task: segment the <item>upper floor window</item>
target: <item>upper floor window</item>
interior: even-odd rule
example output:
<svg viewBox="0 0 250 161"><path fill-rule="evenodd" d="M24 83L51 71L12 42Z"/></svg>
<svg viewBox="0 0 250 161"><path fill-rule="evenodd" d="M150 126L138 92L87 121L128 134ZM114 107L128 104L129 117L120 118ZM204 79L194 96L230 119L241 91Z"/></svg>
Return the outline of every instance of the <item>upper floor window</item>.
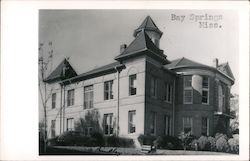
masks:
<svg viewBox="0 0 250 161"><path fill-rule="evenodd" d="M165 100L170 103L172 102L172 92L173 88L172 90L172 85L167 83L165 85Z"/></svg>
<svg viewBox="0 0 250 161"><path fill-rule="evenodd" d="M72 118L68 118L67 121L67 131L73 131L74 127L74 119Z"/></svg>
<svg viewBox="0 0 250 161"><path fill-rule="evenodd" d="M70 89L72 90L68 90L67 99L67 105L70 106L74 105L74 89Z"/></svg>
<svg viewBox="0 0 250 161"><path fill-rule="evenodd" d="M52 109L56 108L56 93L53 93L52 96Z"/></svg>
<svg viewBox="0 0 250 161"><path fill-rule="evenodd" d="M205 104L209 104L209 78L207 77L203 77L202 84L202 103Z"/></svg>
<svg viewBox="0 0 250 161"><path fill-rule="evenodd" d="M104 114L104 134L107 135L112 135L113 133L113 114L111 113L109 114Z"/></svg>
<svg viewBox="0 0 250 161"><path fill-rule="evenodd" d="M183 131L185 134L188 133L192 134L193 128L192 130L193 126L193 121L192 117L183 117Z"/></svg>
<svg viewBox="0 0 250 161"><path fill-rule="evenodd" d="M193 96L192 81L192 76L185 76L184 79L184 104L191 104L193 101Z"/></svg>
<svg viewBox="0 0 250 161"><path fill-rule="evenodd" d="M84 87L84 109L94 108L93 107L93 85L88 86Z"/></svg>
<svg viewBox="0 0 250 161"><path fill-rule="evenodd" d="M114 99L113 98L113 80L105 82L104 83L104 100Z"/></svg>
<svg viewBox="0 0 250 161"><path fill-rule="evenodd" d="M136 81L137 83L136 78L137 80L136 74L132 74L134 75L130 75L129 78L129 95L136 95Z"/></svg>
<svg viewBox="0 0 250 161"><path fill-rule="evenodd" d="M128 132L130 133L134 133L136 131L135 118L136 112L134 109L133 111L129 111L128 114Z"/></svg>
<svg viewBox="0 0 250 161"><path fill-rule="evenodd" d="M157 79L156 78L152 76L151 79L151 95L152 97L156 97L157 95Z"/></svg>
<svg viewBox="0 0 250 161"><path fill-rule="evenodd" d="M218 107L219 105L219 112L225 112L225 102L226 104L225 99L225 87L224 86L220 84L218 88L219 102Z"/></svg>

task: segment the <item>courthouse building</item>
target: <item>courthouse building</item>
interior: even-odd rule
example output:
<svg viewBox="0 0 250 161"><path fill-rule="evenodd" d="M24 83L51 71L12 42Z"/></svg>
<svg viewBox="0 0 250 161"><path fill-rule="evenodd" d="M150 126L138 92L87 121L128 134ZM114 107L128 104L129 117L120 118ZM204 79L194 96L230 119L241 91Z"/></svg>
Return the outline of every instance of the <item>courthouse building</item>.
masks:
<svg viewBox="0 0 250 161"><path fill-rule="evenodd" d="M169 135L176 136L182 132L192 132L190 133L197 136L204 135L213 135L217 132L226 132L229 126L230 114L230 91L231 87L234 83L234 77L228 63L219 63L218 59L211 60L214 65L210 66L193 61L183 57L176 60L168 60L163 50L159 46L162 33L149 16L148 16L134 32L134 40L128 45L120 45L120 51L114 59L114 63L103 66L81 74L76 73L67 59L63 60L45 81L48 85L48 91L52 91L51 96L47 104L47 114L48 134L50 138L61 134L66 131L75 130L75 124L80 118L84 118L87 113L91 111L98 115L98 122L104 135L118 135L123 137L136 138L141 134L158 136L161 135ZM97 129L89 123L83 131L87 136Z"/></svg>

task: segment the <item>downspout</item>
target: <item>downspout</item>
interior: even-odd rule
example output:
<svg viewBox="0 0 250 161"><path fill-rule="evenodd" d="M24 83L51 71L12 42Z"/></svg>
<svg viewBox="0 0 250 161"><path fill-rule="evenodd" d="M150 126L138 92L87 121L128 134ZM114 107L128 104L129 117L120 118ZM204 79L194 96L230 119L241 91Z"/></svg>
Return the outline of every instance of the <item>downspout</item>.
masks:
<svg viewBox="0 0 250 161"><path fill-rule="evenodd" d="M65 124L64 126L65 122L65 86L63 86L64 91L63 89L64 93L63 106L63 119L62 117L63 125L63 131L64 133Z"/></svg>
<svg viewBox="0 0 250 161"><path fill-rule="evenodd" d="M117 132L117 136L119 136L119 112L120 100L119 102L120 98L120 86L119 88L120 84L120 71L116 65L115 69L117 72L117 127L116 128Z"/></svg>
<svg viewBox="0 0 250 161"><path fill-rule="evenodd" d="M62 86L64 85L60 84L61 89L60 87L61 90L61 94L60 99L61 97L60 102L60 136L62 132Z"/></svg>
<svg viewBox="0 0 250 161"><path fill-rule="evenodd" d="M175 95L176 91L175 93L176 89L176 78L178 77L175 77L173 87L173 123L172 124L173 126L172 131L173 129L172 133L173 137L175 134Z"/></svg>

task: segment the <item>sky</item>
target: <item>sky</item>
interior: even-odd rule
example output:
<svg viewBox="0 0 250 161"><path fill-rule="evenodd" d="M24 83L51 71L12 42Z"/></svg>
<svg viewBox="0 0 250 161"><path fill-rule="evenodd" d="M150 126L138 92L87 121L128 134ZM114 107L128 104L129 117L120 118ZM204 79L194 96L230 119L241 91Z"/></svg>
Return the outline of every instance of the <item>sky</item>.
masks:
<svg viewBox="0 0 250 161"><path fill-rule="evenodd" d="M148 15L151 17L157 26L163 33L160 42L160 47L167 56L168 61L184 57L207 65L213 65L213 59L218 58L220 63L228 62L236 79L232 89L232 93L238 93L239 48L238 31L238 15L236 11L232 10L39 10L39 42L44 44L42 52L46 55L52 48L54 54L50 71L52 71L65 57L69 57L69 62L79 75L80 74L92 69L115 61L114 57L119 55L120 45L125 44L129 45L134 40L133 33L135 29L139 26ZM200 28L199 22L217 23L220 28ZM210 16L210 19L205 19L205 15ZM47 44L52 41L52 46ZM185 16L183 20L181 17Z"/></svg>

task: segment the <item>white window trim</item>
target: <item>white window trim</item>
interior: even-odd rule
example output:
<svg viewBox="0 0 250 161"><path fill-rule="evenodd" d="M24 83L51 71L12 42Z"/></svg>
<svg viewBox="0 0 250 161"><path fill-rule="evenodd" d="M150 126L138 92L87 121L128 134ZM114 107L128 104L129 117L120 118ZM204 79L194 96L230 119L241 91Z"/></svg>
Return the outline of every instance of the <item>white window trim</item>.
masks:
<svg viewBox="0 0 250 161"><path fill-rule="evenodd" d="M69 107L74 106L75 102L75 89L70 89L68 90L67 91L67 107ZM69 94L72 90L73 92L73 98L69 98ZM70 100L70 105L69 103ZM72 96L71 95L71 97L72 97Z"/></svg>
<svg viewBox="0 0 250 161"><path fill-rule="evenodd" d="M134 112L134 117L137 117L136 116L136 110L130 110L132 111L128 111L128 134L132 134L136 133L136 123L134 123L135 128L135 132L130 132L130 124L134 124L130 122L130 113L133 114ZM134 119L135 119L136 118L134 118ZM134 120L134 122L135 122L135 121Z"/></svg>
<svg viewBox="0 0 250 161"><path fill-rule="evenodd" d="M136 96L138 91L137 90L137 83L138 85L137 80L137 74L130 74L129 77L129 85L128 96L132 97L130 96ZM131 82L131 77L134 76L135 75L136 86L134 83L133 89L134 87L136 90L135 94L132 95L131 92L130 88L132 87Z"/></svg>
<svg viewBox="0 0 250 161"><path fill-rule="evenodd" d="M172 84L168 83L165 83L165 99L164 97L165 102L170 103L171 105L172 101L173 93L173 88ZM170 86L170 93L168 93L168 89ZM170 101L168 101L168 97L170 94Z"/></svg>
<svg viewBox="0 0 250 161"><path fill-rule="evenodd" d="M207 103L202 102L202 104L207 105L209 105L210 100L209 102L210 96L209 98L210 90L209 92L210 89L210 81L209 77L207 77L208 79L208 88L203 88L202 86L202 92L205 91L207 91L208 93L207 99ZM204 77L203 76L203 78L204 78Z"/></svg>
<svg viewBox="0 0 250 161"><path fill-rule="evenodd" d="M114 81L112 80L108 80L110 81L106 81L103 83L104 87L103 86L104 90L104 101L106 101L114 99L113 87ZM105 90L105 83L109 83L108 84L109 89L107 90ZM105 99L105 93L108 92L108 97L109 98ZM112 95L113 98L111 98Z"/></svg>
<svg viewBox="0 0 250 161"><path fill-rule="evenodd" d="M183 117L183 131L185 134L184 127L185 123L184 125L184 119L186 118L190 118L191 120L191 136L193 133L193 117L192 117L186 116L188 117Z"/></svg>
<svg viewBox="0 0 250 161"><path fill-rule="evenodd" d="M184 75L183 88L183 104L193 104L193 94L192 81L192 75L186 75L185 77ZM185 102L185 90L191 90L191 95L192 97L191 102ZM191 76L191 87L185 87L185 83L187 76Z"/></svg>
<svg viewBox="0 0 250 161"><path fill-rule="evenodd" d="M157 92L158 84L157 77L153 76L151 76L150 85L150 89L151 97L153 98L157 98ZM153 96L152 89L152 82L153 78L155 80L154 85L154 90L153 88L154 92L154 94Z"/></svg>
<svg viewBox="0 0 250 161"><path fill-rule="evenodd" d="M92 109L94 106L94 85L92 84L93 85L88 85L83 87L83 109ZM85 100L85 96L86 98L85 94L87 93L91 93L89 92L93 92L92 104L92 108L91 106L86 107L88 106L85 106L85 102L88 102L86 101ZM85 88L89 87L92 86L92 91L88 90L89 91L85 92Z"/></svg>
<svg viewBox="0 0 250 161"><path fill-rule="evenodd" d="M107 119L109 116L109 120L111 116L111 121L110 125L108 124L110 123L106 124L106 120L103 120L105 121L104 124L104 129L106 125L108 125L110 127L108 130L108 134L105 134L105 128L104 131L104 135L106 136L110 136L114 135L114 131L113 123L114 119L113 121L114 117L113 119L113 113L107 113L103 115L105 119L106 118ZM112 135L110 132L110 129L111 127L113 129L112 131Z"/></svg>

